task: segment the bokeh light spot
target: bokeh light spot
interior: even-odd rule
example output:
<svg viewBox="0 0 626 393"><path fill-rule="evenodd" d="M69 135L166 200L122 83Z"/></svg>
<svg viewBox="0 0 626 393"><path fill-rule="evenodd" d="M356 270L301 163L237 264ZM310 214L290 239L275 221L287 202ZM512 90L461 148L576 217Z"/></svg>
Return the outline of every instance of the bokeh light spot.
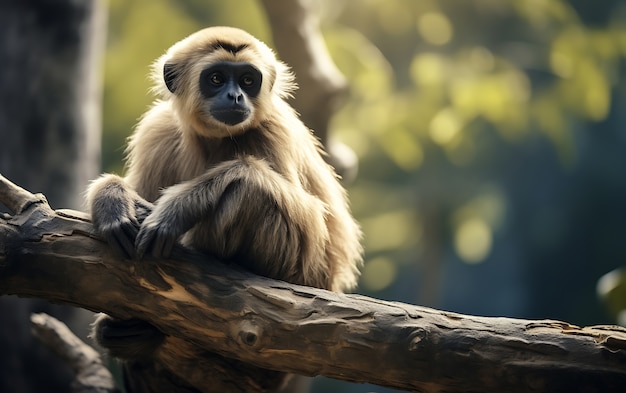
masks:
<svg viewBox="0 0 626 393"><path fill-rule="evenodd" d="M456 111L450 108L445 108L438 112L431 121L429 127L429 134L432 140L441 145L445 145L451 142L455 136L459 133L463 126L463 123Z"/></svg>
<svg viewBox="0 0 626 393"><path fill-rule="evenodd" d="M430 43L430 44L439 46L444 45L451 41L453 34L453 28L451 22L444 14L437 12L429 12L421 15L417 21L417 29L426 42Z"/></svg>
<svg viewBox="0 0 626 393"><path fill-rule="evenodd" d="M394 263L388 259L383 257L378 257L367 262L364 267L362 274L361 283L366 290L375 291L379 291L389 286L395 280L397 273L397 269Z"/></svg>
<svg viewBox="0 0 626 393"><path fill-rule="evenodd" d="M487 222L479 218L472 218L464 221L459 224L456 229L454 239L454 245L457 253L462 260L467 263L474 264L484 261L491 249L492 243L492 231Z"/></svg>

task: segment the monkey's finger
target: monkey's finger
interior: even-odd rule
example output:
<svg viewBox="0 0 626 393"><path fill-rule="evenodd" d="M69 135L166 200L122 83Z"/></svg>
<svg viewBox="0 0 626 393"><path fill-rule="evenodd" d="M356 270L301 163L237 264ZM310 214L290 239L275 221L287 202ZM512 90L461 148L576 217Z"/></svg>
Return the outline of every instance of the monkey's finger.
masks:
<svg viewBox="0 0 626 393"><path fill-rule="evenodd" d="M166 240L166 236L162 235L164 234L158 234L154 239L151 251L151 255L156 258L162 258L163 256L163 252L162 252L164 244Z"/></svg>
<svg viewBox="0 0 626 393"><path fill-rule="evenodd" d="M125 238L123 226L124 226L122 222L116 220L116 221L105 224L100 227L100 234L115 251L118 255L126 259L131 259L134 252L134 248L132 246L129 250L127 242L124 238Z"/></svg>
<svg viewBox="0 0 626 393"><path fill-rule="evenodd" d="M133 242L134 236L130 237L125 233L119 233L115 235L115 241L119 248L121 248L126 255L128 259L132 259L135 253L134 240Z"/></svg>
<svg viewBox="0 0 626 393"><path fill-rule="evenodd" d="M111 233L106 239L108 244L121 256L126 259L131 259L134 252L134 247L129 251L128 246L123 244L129 240L123 236L121 237L113 233Z"/></svg>
<svg viewBox="0 0 626 393"><path fill-rule="evenodd" d="M164 245L162 253L165 258L169 258L171 256L173 248L176 243L176 239L174 238L168 238L168 239L165 245Z"/></svg>
<svg viewBox="0 0 626 393"><path fill-rule="evenodd" d="M174 244L176 240L174 237L161 234L160 236L157 236L154 242L154 246L152 251L152 255L156 258L168 258L171 254Z"/></svg>
<svg viewBox="0 0 626 393"><path fill-rule="evenodd" d="M136 221L139 227L142 223L151 213L154 208L154 205L146 201L139 201L139 200L135 202L135 211Z"/></svg>
<svg viewBox="0 0 626 393"><path fill-rule="evenodd" d="M124 225L134 228L137 228L137 231L140 226L141 225L137 217L131 216L129 219L128 225Z"/></svg>
<svg viewBox="0 0 626 393"><path fill-rule="evenodd" d="M134 257L135 253L135 239L139 231L139 227L131 222L129 222L122 226L120 233L118 235L118 241L124 249L126 253L132 257Z"/></svg>
<svg viewBox="0 0 626 393"><path fill-rule="evenodd" d="M151 245L154 241L154 231L150 230L146 230L143 226L137 235L135 242L135 251L136 255L139 259L143 258L146 252Z"/></svg>
<svg viewBox="0 0 626 393"><path fill-rule="evenodd" d="M134 240L136 237L139 231L140 226L137 220L133 218L126 223L121 226L121 236L126 236L134 246Z"/></svg>

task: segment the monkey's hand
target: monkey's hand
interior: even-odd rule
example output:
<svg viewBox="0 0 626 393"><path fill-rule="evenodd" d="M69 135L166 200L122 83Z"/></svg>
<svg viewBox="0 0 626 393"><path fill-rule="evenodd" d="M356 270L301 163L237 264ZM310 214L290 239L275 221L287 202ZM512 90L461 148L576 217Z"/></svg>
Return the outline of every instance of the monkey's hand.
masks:
<svg viewBox="0 0 626 393"><path fill-rule="evenodd" d="M98 234L103 237L116 252L122 256L129 259L135 257L135 249L134 242L142 221L153 210L153 205L142 198L123 181L118 175L109 175L102 176L91 184L87 192L87 200L91 210L92 220Z"/></svg>
<svg viewBox="0 0 626 393"><path fill-rule="evenodd" d="M139 198L134 200L135 213L135 217L138 223L142 224L144 221L151 213L154 208L154 204L147 201L142 198Z"/></svg>
<svg viewBox="0 0 626 393"><path fill-rule="evenodd" d="M153 352L161 343L166 336L155 327L147 322L137 319L122 320L113 318L105 314L100 314L94 324L94 328L92 334L97 343L108 351L111 356L123 359L131 359L146 358L150 356Z"/></svg>
<svg viewBox="0 0 626 393"><path fill-rule="evenodd" d="M142 224L136 237L134 246L137 257L141 259L144 255L148 254L156 258L166 258L170 256L173 248L179 238L199 221L200 217L195 212L191 211L190 204L184 200L184 195L181 199L181 194L177 194L171 191L180 187L174 186L166 190L163 195L158 201L154 209L145 219Z"/></svg>

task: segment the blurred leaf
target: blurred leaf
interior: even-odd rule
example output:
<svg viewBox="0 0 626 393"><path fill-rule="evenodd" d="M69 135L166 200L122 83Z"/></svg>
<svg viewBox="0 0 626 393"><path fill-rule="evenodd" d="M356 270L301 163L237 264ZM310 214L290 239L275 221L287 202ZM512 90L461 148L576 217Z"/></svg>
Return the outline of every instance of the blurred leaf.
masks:
<svg viewBox="0 0 626 393"><path fill-rule="evenodd" d="M413 80L417 87L438 87L442 85L446 77L447 71L447 62L443 56L433 53L421 53L414 57L410 67L410 73Z"/></svg>
<svg viewBox="0 0 626 393"><path fill-rule="evenodd" d="M326 44L333 55L333 59L339 68L347 77L357 99L368 101L384 99L392 90L393 82L393 69L378 48L374 45L361 33L352 29L334 27L325 31Z"/></svg>
<svg viewBox="0 0 626 393"><path fill-rule="evenodd" d="M424 39L427 42L433 45L444 45L448 43L452 40L454 31L453 32L453 27L448 17L440 12L433 11L421 14L418 18L417 23L417 30Z"/></svg>
<svg viewBox="0 0 626 393"><path fill-rule="evenodd" d="M381 257L374 258L366 262L362 272L360 283L361 286L370 291L379 291L384 289L391 285L395 279L397 274L397 265L387 258Z"/></svg>
<svg viewBox="0 0 626 393"><path fill-rule="evenodd" d="M413 171L419 167L424 159L424 154L423 149L419 141L415 135L405 128L401 127L397 127L387 130L386 134L380 134L380 138L377 138L382 148L399 167L406 171Z"/></svg>
<svg viewBox="0 0 626 393"><path fill-rule="evenodd" d="M492 228L488 225L486 221L478 217L463 220L456 226L454 236L454 246L458 255L464 262L472 264L483 262L491 250L493 239Z"/></svg>
<svg viewBox="0 0 626 393"><path fill-rule="evenodd" d="M621 268L612 271L606 274L599 279L597 285L597 293L607 306L611 313L615 316L626 309L626 268Z"/></svg>
<svg viewBox="0 0 626 393"><path fill-rule="evenodd" d="M392 211L362 219L361 224L366 234L365 243L365 247L370 253L401 248L405 248L409 247L415 243L419 237L420 229L412 211Z"/></svg>

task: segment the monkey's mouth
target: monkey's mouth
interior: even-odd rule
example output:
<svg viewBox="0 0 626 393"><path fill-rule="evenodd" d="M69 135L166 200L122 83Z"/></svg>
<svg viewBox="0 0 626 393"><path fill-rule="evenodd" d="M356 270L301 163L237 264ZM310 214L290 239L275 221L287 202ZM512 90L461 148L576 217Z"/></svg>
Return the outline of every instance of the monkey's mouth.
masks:
<svg viewBox="0 0 626 393"><path fill-rule="evenodd" d="M238 109L233 109L213 110L212 114L216 120L231 126L236 125L244 121L249 117L250 111L246 109L236 108Z"/></svg>

